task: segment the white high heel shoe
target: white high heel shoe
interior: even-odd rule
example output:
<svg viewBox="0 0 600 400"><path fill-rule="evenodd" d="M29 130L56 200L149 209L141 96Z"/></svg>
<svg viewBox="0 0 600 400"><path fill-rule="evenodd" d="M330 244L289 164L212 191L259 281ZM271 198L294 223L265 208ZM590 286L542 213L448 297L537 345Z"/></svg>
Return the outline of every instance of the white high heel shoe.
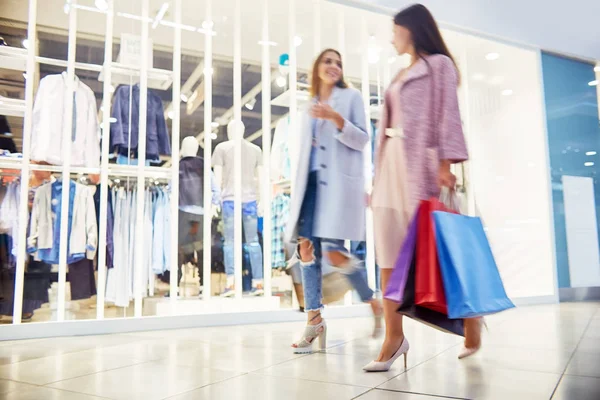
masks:
<svg viewBox="0 0 600 400"><path fill-rule="evenodd" d="M383 362L377 361L373 361L364 367L363 366L363 370L367 372L384 372L389 371L392 366L397 359L402 355L404 355L404 364L405 370L407 367L407 355L410 345L405 337L400 347L392 357L387 361Z"/></svg>
<svg viewBox="0 0 600 400"><path fill-rule="evenodd" d="M480 337L479 345L477 347L469 348L467 347L463 347L462 351L458 354L458 359L464 359L469 357L477 353L481 348L482 343ZM486 322L484 318L482 316L479 320L480 327L480 331L482 331L484 326L488 331L488 327Z"/></svg>
<svg viewBox="0 0 600 400"><path fill-rule="evenodd" d="M326 351L326 342L327 328L324 318L319 324L315 325L307 325L304 332L303 337L297 342L292 345L294 355L295 354L310 354L314 352L313 348L313 344L315 339L319 338L319 351Z"/></svg>

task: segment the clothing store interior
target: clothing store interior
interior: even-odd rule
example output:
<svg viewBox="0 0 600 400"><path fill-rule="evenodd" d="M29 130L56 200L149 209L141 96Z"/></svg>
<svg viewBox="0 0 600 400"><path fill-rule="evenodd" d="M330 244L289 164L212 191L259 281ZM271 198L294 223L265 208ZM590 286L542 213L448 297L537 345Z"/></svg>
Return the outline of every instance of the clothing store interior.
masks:
<svg viewBox="0 0 600 400"><path fill-rule="evenodd" d="M296 312L303 309L302 283L294 250L285 244L283 235L294 183L297 132L308 98L309 71L317 54L326 47L342 52L345 78L364 95L371 138L365 170L371 176L377 123L384 89L407 60L395 55L390 43L391 25L389 16L325 1L271 1L267 15L250 1L240 1L241 13L234 13L236 1L171 0L96 1L92 0L0 1L0 324L12 324L163 316L250 313ZM484 217L507 291L511 298L545 297L554 294L552 228L541 78L536 51L444 28L443 33L461 70L460 103L472 161L456 171L468 211ZM377 290L378 272L373 252L372 223L367 214L367 241L346 244L363 261L370 286ZM329 307L364 307L348 285L324 299ZM324 285L336 281L336 270L324 268ZM504 156L509 149L513 155L508 166Z"/></svg>

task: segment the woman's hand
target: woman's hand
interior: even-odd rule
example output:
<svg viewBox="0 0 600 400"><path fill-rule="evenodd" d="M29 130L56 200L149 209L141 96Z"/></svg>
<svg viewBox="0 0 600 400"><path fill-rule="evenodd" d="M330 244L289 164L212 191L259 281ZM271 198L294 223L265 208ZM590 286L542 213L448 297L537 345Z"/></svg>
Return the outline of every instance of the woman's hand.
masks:
<svg viewBox="0 0 600 400"><path fill-rule="evenodd" d="M452 190L455 188L457 179L455 175L450 171L450 161L443 161L440 165L438 177L438 184L440 188L446 187Z"/></svg>
<svg viewBox="0 0 600 400"><path fill-rule="evenodd" d="M318 119L328 120L332 122L336 125L339 130L343 129L345 121L344 120L339 113L336 112L330 105L322 103L315 103L311 108L310 113L313 118Z"/></svg>

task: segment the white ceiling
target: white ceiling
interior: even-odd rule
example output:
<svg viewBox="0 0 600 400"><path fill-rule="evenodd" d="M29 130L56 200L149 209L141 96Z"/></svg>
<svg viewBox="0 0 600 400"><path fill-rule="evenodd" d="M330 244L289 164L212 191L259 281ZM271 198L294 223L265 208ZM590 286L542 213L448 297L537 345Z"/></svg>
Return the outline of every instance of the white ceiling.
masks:
<svg viewBox="0 0 600 400"><path fill-rule="evenodd" d="M545 50L593 60L600 60L600 0L572 0L568 1L550 0L420 0L420 2L430 8L435 17L446 27L452 26L474 31L520 43L530 45ZM391 14L415 2L415 0L329 0L344 4L352 4L367 7L373 6L386 8Z"/></svg>

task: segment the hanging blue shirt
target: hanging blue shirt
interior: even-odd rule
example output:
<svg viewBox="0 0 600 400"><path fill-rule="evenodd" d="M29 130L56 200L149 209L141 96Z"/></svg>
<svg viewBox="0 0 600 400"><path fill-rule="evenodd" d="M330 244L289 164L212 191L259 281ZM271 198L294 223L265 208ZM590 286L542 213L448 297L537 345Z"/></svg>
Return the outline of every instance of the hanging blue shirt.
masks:
<svg viewBox="0 0 600 400"><path fill-rule="evenodd" d="M51 249L39 249L38 254L41 261L50 264L59 264L60 234L61 225L62 181L58 180L52 184L51 193L51 208L53 224L53 245ZM74 203L76 192L76 183L70 180L70 188L68 214L67 252L67 264L73 264L85 258L85 253L70 254L69 239L71 235Z"/></svg>

